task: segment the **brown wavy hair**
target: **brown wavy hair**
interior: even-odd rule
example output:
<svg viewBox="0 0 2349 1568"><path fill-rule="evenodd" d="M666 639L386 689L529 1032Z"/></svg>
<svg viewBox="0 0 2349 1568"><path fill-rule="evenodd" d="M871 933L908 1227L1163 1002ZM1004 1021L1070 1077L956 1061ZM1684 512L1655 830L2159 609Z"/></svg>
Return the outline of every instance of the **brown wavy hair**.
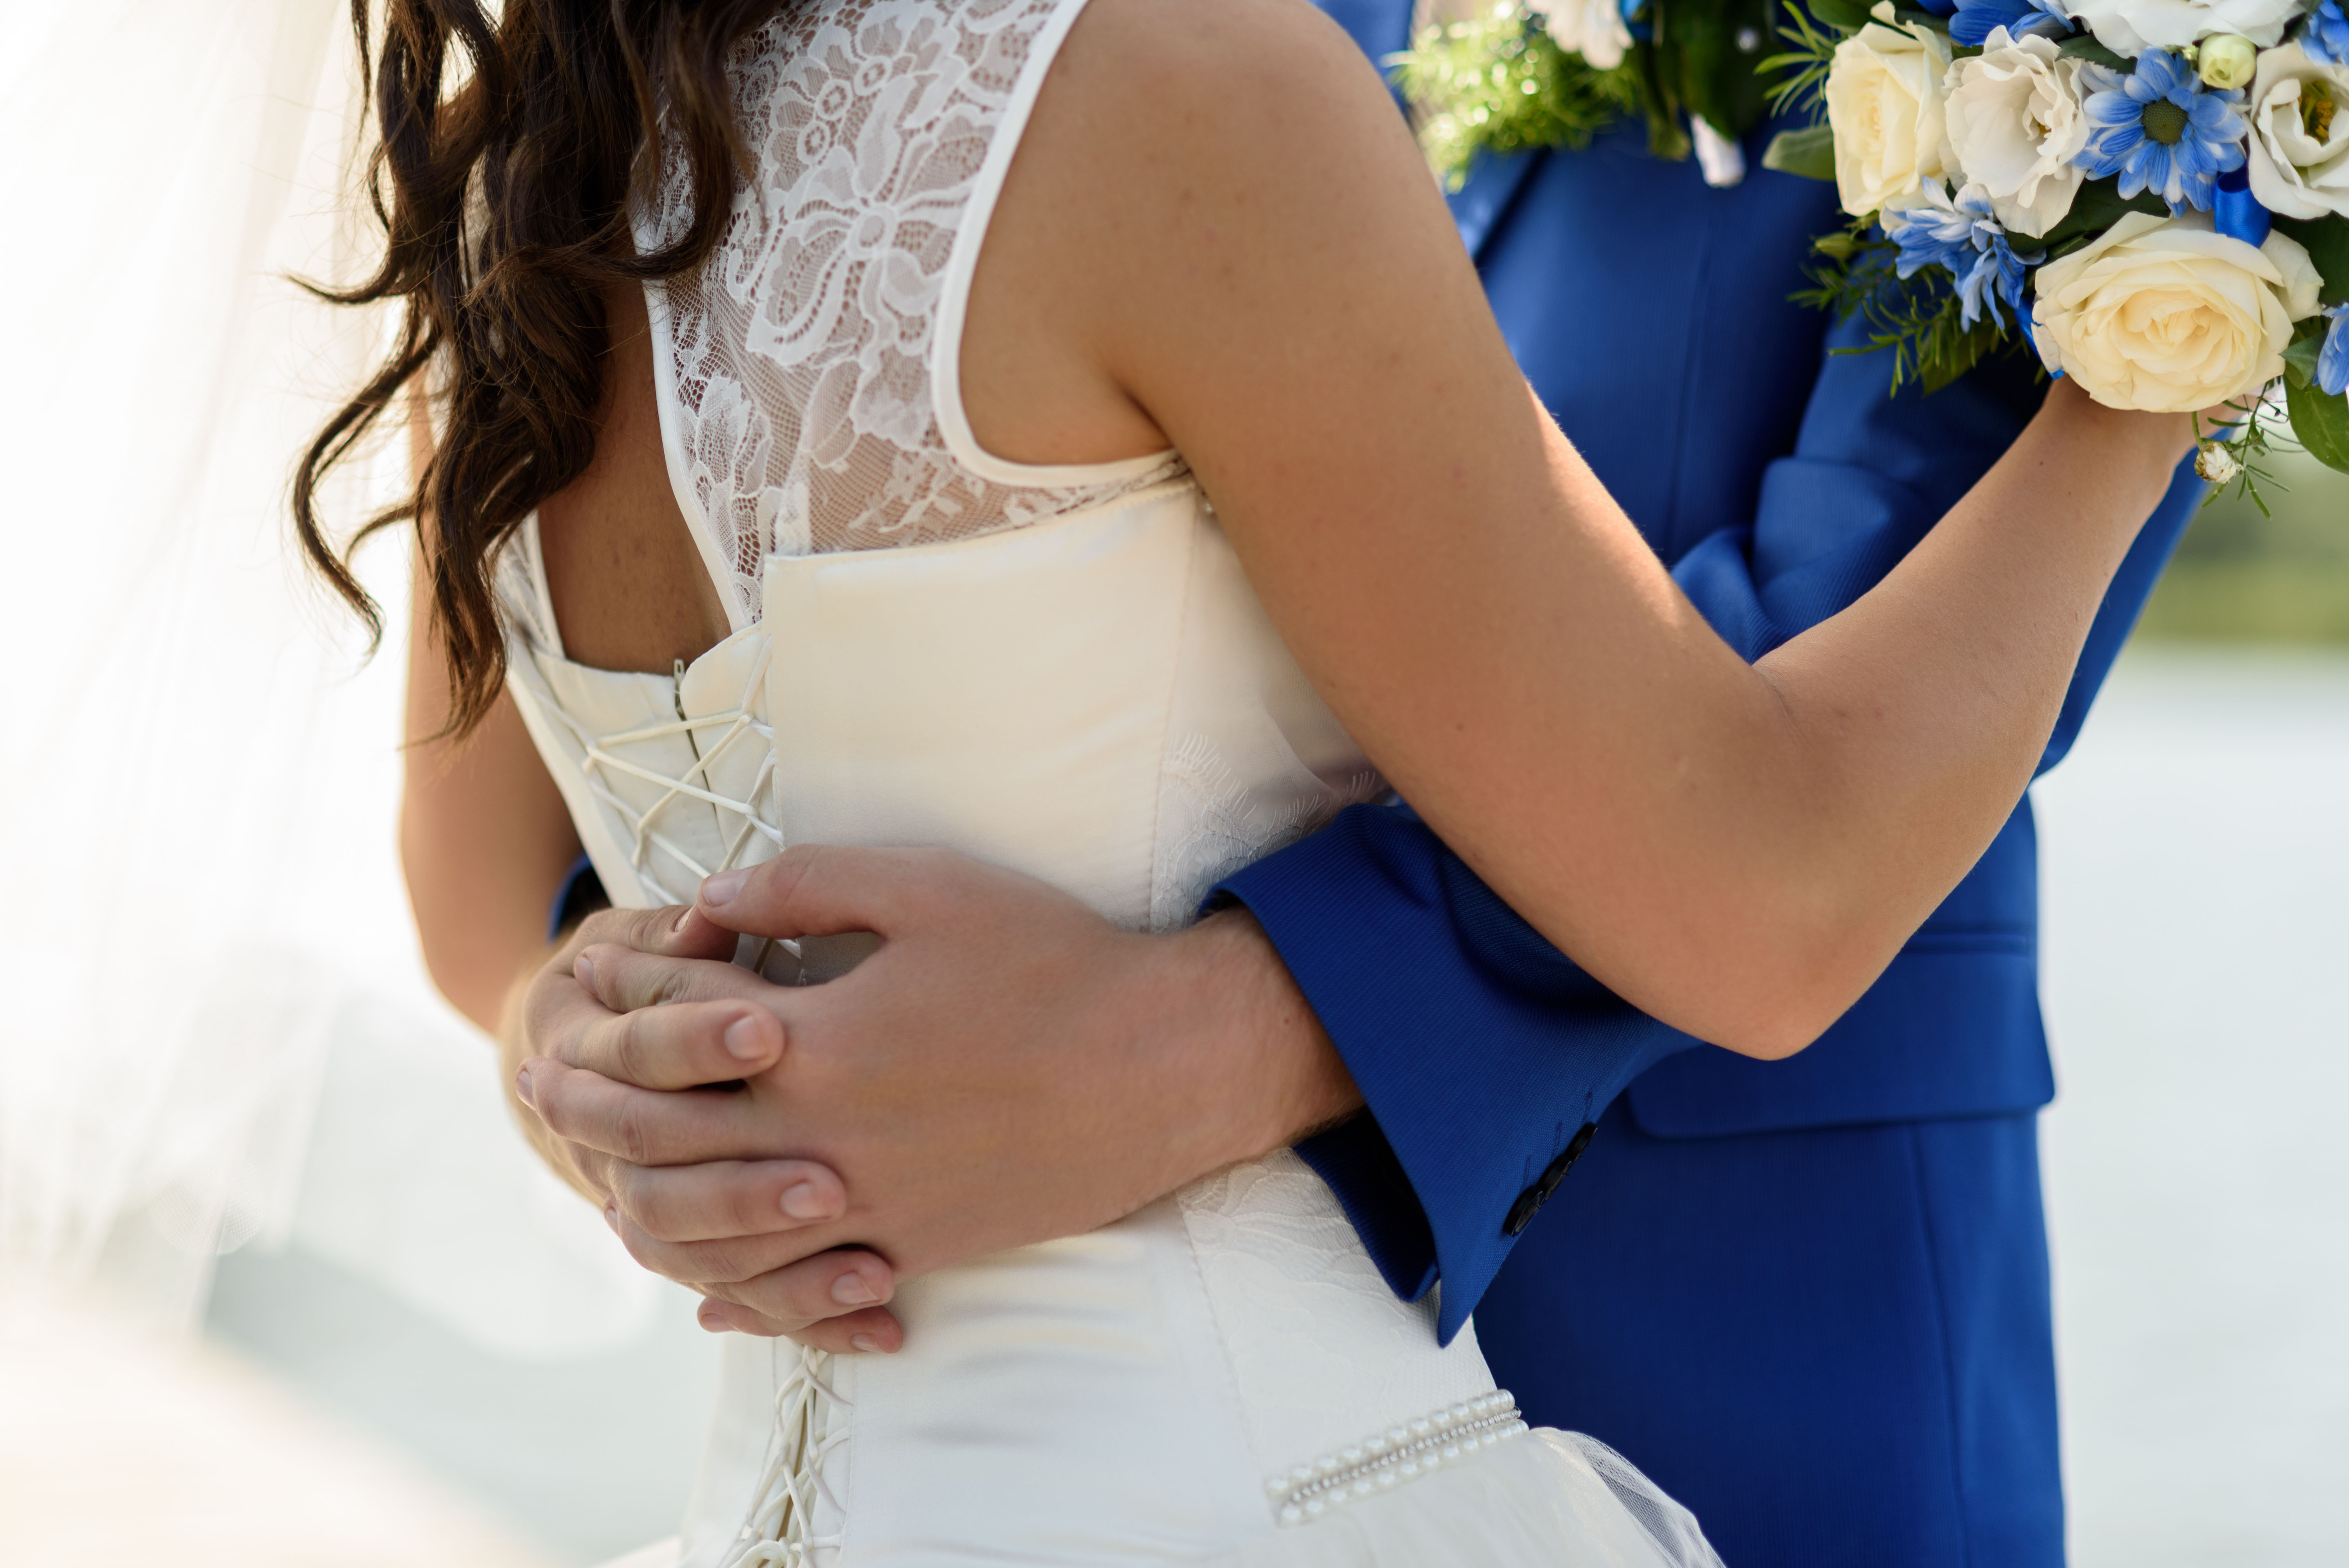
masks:
<svg viewBox="0 0 2349 1568"><path fill-rule="evenodd" d="M383 614L349 564L357 544L383 527L415 521L450 681L450 736L470 733L494 704L505 676L504 640L492 581L496 549L536 506L581 473L592 459L608 340L599 288L611 281L668 277L698 266L722 235L742 154L723 66L730 46L780 8L783 0L505 0L496 21L475 0L388 0L378 55L367 0L352 0L352 19L378 132L365 166L365 193L388 242L380 268L354 288L311 287L337 304L403 302L400 327L387 359L316 438L298 465L292 493L295 528L310 562L380 641ZM440 413L439 444L406 501L370 517L338 550L318 513L323 481L409 392L428 387ZM691 222L672 244L643 255L634 250L628 199L657 188L663 157L681 159L690 176Z"/></svg>

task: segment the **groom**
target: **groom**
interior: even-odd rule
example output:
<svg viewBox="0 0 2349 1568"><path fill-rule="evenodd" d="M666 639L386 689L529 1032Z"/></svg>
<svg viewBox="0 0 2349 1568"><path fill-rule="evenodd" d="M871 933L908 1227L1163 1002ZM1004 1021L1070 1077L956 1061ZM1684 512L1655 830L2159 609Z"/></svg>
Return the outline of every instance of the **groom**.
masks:
<svg viewBox="0 0 2349 1568"><path fill-rule="evenodd" d="M974 1082L1046 1037L1071 1042L1077 1086L1048 1106L994 1105L1009 1148L1063 1149L1071 1104L1092 1105L1113 1130L1073 1176L1113 1191L1147 1190L1171 1148L1210 1148L1217 1121L1264 1128L1268 1096L1289 1095L1277 1142L1359 1102L1364 1111L1299 1146L1337 1191L1390 1284L1407 1298L1439 1291L1438 1329L1448 1338L1472 1311L1493 1369L1536 1421L1594 1433L1690 1506L1736 1568L2059 1564L2064 1556L2051 1327L2034 1123L2054 1086L2036 1004L2036 859L2029 803L1853 1011L1801 1056L1763 1064L1701 1045L1630 1010L1536 935L1402 807L1366 808L1228 881L1218 942L1174 984L1144 964L1086 965L1078 927L1040 914L1033 892L966 880L926 903L877 861L864 897L941 956L926 972L901 970L883 1018L829 1011L825 1027L883 1038L900 1075L929 1051L941 1076ZM1789 301L1810 239L1836 222L1830 189L1764 171L1726 191L1645 154L1641 132L1620 128L1583 151L1485 162L1454 203L1506 335L1537 392L1716 629L1750 659L1845 606L1883 575L2012 441L2038 397L2026 367L2002 361L1936 395L1888 397L1886 356L1827 354L1859 338ZM784 1129L762 1150L706 1145L667 1096L543 1079L535 1103L558 1133L583 1147L664 1150L652 1165L803 1151ZM2090 638L2044 760L2060 760L2199 494L2183 471L2127 562ZM935 1235L984 1212L995 1235L1016 1210L1034 1240L1060 1231L1013 1156L986 1172L934 1171L923 1222ZM850 1189L946 1158L920 1106L900 1106L891 1140L841 1173ZM1152 1091L1149 1062L1218 1034L1248 1045L1180 1099ZM1410 0L1321 0L1373 59L1405 44ZM755 877L717 915L754 934L794 934L774 877ZM731 1293L785 1326L861 1304L810 1308L783 1267ZM972 973L1035 975L1030 995L968 983ZM710 1166L716 1192L750 1167Z"/></svg>

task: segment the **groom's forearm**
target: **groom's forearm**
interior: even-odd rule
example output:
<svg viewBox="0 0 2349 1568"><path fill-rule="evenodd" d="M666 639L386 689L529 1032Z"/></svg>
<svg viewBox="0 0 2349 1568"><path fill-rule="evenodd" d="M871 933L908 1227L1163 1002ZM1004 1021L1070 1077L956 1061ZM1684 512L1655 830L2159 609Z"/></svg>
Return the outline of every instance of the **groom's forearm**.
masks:
<svg viewBox="0 0 2349 1568"><path fill-rule="evenodd" d="M1169 942L1165 953L1172 995L1162 996L1137 986L1118 998L1123 1026L1141 1034L1176 1018L1215 1088L1200 1117L1223 1127L1222 1147L1232 1160L1249 1158L1298 1141L1340 1122L1362 1108L1363 1097L1300 988L1255 917L1243 907L1219 911Z"/></svg>

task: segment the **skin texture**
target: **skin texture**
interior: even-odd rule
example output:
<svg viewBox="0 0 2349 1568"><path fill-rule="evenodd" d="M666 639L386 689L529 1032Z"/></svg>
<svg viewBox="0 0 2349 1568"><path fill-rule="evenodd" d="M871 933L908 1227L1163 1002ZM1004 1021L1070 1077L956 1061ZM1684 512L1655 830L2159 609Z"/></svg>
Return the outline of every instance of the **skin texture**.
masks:
<svg viewBox="0 0 2349 1568"><path fill-rule="evenodd" d="M978 269L964 347L964 398L983 445L1027 462L1095 462L1179 446L1201 478L1259 593L1305 670L1379 766L1461 854L1537 926L1630 1001L1698 1037L1764 1058L1800 1049L1855 1000L1985 847L2027 783L2103 589L2191 439L2187 418L2112 414L2061 383L2012 451L1885 583L1852 610L1748 667L1712 634L1517 376L1441 201L1375 73L1335 26L1297 0L1093 0L1057 61L1008 181ZM410 781L410 878L437 978L521 1058L540 1137L646 1263L713 1297L704 1321L839 1344L838 1275L867 1284L1102 1222L1211 1168L1289 1140L1355 1103L1341 1069L1258 934L1237 916L1169 940L1123 937L1050 891L947 857L799 850L685 917L608 918L549 956L537 931L562 833L542 823L515 854L435 837L478 790L486 811L553 794L494 718L470 769ZM597 466L543 511L551 585L567 645L613 667L662 670L724 634L658 459L640 302L616 298L612 397ZM864 968L825 987L784 991L723 966L724 928L772 935L866 928L887 939ZM782 1158L821 1161L843 1205L823 1219L781 1216ZM763 1073L711 1054L741 1025L777 1052ZM861 1301L856 1333L885 1349L895 1326ZM741 1078L746 1091L675 1091Z"/></svg>

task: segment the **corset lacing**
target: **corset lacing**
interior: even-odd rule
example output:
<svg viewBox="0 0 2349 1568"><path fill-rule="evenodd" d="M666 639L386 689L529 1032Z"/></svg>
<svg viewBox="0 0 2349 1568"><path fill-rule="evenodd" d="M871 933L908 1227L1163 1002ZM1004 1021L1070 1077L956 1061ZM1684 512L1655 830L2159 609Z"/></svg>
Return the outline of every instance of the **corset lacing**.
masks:
<svg viewBox="0 0 2349 1568"><path fill-rule="evenodd" d="M696 881L740 863L755 835L767 842L769 854L784 847L781 832L763 819L760 808L774 768L771 726L755 716L754 700L765 682L770 645L761 636L761 650L751 663L734 707L698 717L680 716L676 719L598 737L585 730L560 704L547 705L584 748L581 768L592 793L618 816L631 832L630 861L647 892L664 903L692 903L696 888L671 889L661 882L651 866L651 851L657 847ZM677 802L703 802L740 820L727 841L719 865L705 866L656 826L662 814ZM680 779L622 756L621 748L684 736L698 760ZM720 793L714 787L710 769L745 742L759 748L759 769L746 799ZM665 793L640 812L614 791L601 775L607 770L665 787ZM703 745L704 734L719 731L713 742Z"/></svg>
<svg viewBox="0 0 2349 1568"><path fill-rule="evenodd" d="M812 1519L819 1495L837 1520L845 1511L823 1473L825 1461L848 1438L844 1414L853 1407L823 1380L831 1355L810 1347L798 1346L796 1366L784 1377L775 1395L776 1427L766 1466L738 1540L723 1560L721 1568L809 1568L818 1552L836 1552L842 1542L838 1532L815 1534Z"/></svg>

